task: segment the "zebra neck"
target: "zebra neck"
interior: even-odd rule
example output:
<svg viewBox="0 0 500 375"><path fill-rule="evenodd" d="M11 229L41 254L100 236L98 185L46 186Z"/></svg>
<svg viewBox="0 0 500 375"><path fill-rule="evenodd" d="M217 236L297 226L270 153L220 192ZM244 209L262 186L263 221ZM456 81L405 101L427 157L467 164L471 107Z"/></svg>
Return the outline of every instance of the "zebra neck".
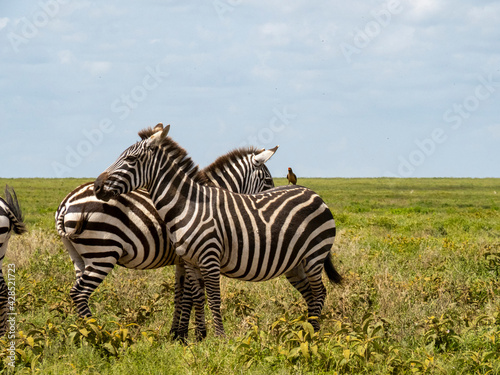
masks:
<svg viewBox="0 0 500 375"><path fill-rule="evenodd" d="M192 179L190 175L181 168L179 168L178 163L170 161L167 156L167 160L162 163L160 168L155 174L156 176L148 187L149 193L160 216L165 222L169 231L177 226L179 222L194 216L198 209L199 204L206 200L205 188L197 182Z"/></svg>
<svg viewBox="0 0 500 375"><path fill-rule="evenodd" d="M240 193L246 192L246 182L242 176L238 173L234 165L229 165L226 170L217 169L216 171L210 171L205 174L208 181L208 185L221 187L229 190L233 192Z"/></svg>

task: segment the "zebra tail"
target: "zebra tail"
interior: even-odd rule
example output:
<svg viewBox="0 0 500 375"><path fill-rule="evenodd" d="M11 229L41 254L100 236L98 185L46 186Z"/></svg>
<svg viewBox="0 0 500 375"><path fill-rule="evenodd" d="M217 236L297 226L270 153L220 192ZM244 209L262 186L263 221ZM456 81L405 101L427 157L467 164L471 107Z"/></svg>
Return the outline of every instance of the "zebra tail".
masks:
<svg viewBox="0 0 500 375"><path fill-rule="evenodd" d="M20 235L28 231L26 226L24 222L24 218L18 201L17 196L13 188L7 185L6 184L5 191L6 202L10 210L7 213L12 224L15 233Z"/></svg>
<svg viewBox="0 0 500 375"><path fill-rule="evenodd" d="M59 213L56 222L56 228L58 233L60 237L68 239L73 240L79 237L84 231L87 223L88 223L91 213L84 210L86 209L82 209L81 215L77 222L74 230L70 233L66 232L64 225L64 219L67 207L63 207Z"/></svg>
<svg viewBox="0 0 500 375"><path fill-rule="evenodd" d="M342 276L338 273L333 264L330 252L325 260L324 267L324 268L329 280L333 283L337 284L341 284L342 282Z"/></svg>

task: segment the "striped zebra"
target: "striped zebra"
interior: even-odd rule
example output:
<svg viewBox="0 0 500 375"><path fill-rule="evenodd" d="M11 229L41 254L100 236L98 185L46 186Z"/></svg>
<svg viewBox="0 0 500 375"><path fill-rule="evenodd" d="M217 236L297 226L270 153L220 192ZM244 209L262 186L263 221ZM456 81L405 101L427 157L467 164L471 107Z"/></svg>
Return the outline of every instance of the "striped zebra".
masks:
<svg viewBox="0 0 500 375"><path fill-rule="evenodd" d="M174 244L176 252L184 260L188 276L197 293L202 293L202 285L206 288L216 334L225 335L220 308L220 274L232 278L249 281L265 281L284 274L291 284L301 293L307 304L310 321L315 330L319 330L319 318L324 304L326 289L322 281L322 273L324 269L331 282L341 282L341 277L333 266L330 254L336 231L335 224L331 211L319 196L309 189L299 186L281 186L258 194L248 195L235 193L215 187L202 185L190 177L192 164L179 146L167 135L169 127L126 149L116 161L96 179L94 189L97 198L106 201L141 187L146 186L159 213L166 223L168 232Z"/></svg>
<svg viewBox="0 0 500 375"><path fill-rule="evenodd" d="M6 185L5 192L5 200L0 197L0 336L3 336L7 330L7 317L12 305L9 299L9 288L4 279L2 271L2 265L7 249L9 240L12 233L19 234L24 234L27 230L23 220L23 216L14 189ZM8 267L8 274L14 276L11 272L15 272L15 268Z"/></svg>
<svg viewBox="0 0 500 375"><path fill-rule="evenodd" d="M175 306L171 332L173 337L186 338L193 296L189 284L185 285L185 270L180 259L175 253L166 231L165 223L160 217L146 190L136 190L108 202L102 202L95 197L92 182L80 186L70 193L61 203L56 213L56 228L74 264L76 275L76 281L70 293L80 317L92 316L88 303L91 294L116 264L133 269L152 269L177 264L176 273ZM259 150L252 148L240 148L220 157L213 163L201 171L194 168L190 171L190 176L203 184L223 187L237 192L248 193L264 191L274 186L271 174L264 163L276 152L277 148L269 150ZM204 312L204 298L198 296L196 320L196 337L201 338L206 335ZM147 139L156 131L164 129L160 124L154 129L146 129L138 133L142 139Z"/></svg>

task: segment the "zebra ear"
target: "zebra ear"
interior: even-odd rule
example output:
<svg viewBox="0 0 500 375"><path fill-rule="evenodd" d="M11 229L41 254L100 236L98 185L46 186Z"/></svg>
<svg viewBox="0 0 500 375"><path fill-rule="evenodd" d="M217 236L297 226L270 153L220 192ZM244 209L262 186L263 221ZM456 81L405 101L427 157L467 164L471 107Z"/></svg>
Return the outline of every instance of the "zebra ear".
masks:
<svg viewBox="0 0 500 375"><path fill-rule="evenodd" d="M151 148L158 147L163 141L167 136L170 129L170 125L167 125L166 127L161 130L162 129L160 129L147 140L147 145ZM158 124L156 128L154 129L158 128Z"/></svg>
<svg viewBox="0 0 500 375"><path fill-rule="evenodd" d="M163 130L164 128L162 123L158 123L154 128L153 130L155 133Z"/></svg>
<svg viewBox="0 0 500 375"><path fill-rule="evenodd" d="M254 164L258 165L258 166L262 165L268 161L274 154L277 150L279 146L277 146L272 149L266 150L265 150L252 157Z"/></svg>
<svg viewBox="0 0 500 375"><path fill-rule="evenodd" d="M163 130L161 134L161 138L162 140L166 138L169 132L170 128L170 124L166 126Z"/></svg>

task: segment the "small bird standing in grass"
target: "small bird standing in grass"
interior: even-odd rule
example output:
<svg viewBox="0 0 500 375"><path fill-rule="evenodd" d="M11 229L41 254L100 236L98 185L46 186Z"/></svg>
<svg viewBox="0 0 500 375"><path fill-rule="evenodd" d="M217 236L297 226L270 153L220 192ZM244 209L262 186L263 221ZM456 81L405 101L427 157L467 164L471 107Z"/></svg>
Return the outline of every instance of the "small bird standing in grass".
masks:
<svg viewBox="0 0 500 375"><path fill-rule="evenodd" d="M288 184L293 183L291 184L296 185L297 181L297 178L295 174L293 173L292 168L289 167L288 170L287 178L288 180Z"/></svg>

